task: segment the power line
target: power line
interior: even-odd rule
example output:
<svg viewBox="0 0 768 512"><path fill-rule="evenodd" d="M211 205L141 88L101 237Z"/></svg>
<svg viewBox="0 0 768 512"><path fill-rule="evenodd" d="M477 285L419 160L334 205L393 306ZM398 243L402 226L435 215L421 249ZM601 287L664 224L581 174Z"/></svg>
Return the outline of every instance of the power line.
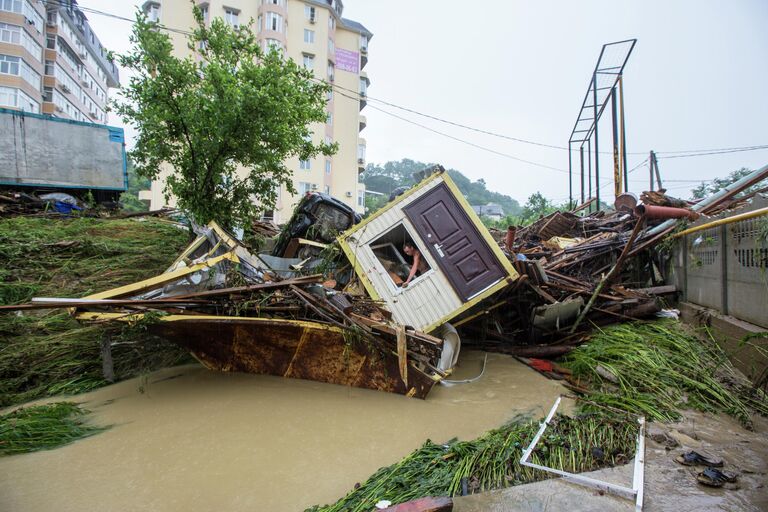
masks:
<svg viewBox="0 0 768 512"><path fill-rule="evenodd" d="M383 113L406 122L440 135L476 148L507 158L524 163L554 171L568 174L568 170L553 167L524 159L505 153L483 146L479 145L434 129L425 125L416 122L380 108L370 104L370 107Z"/></svg>
<svg viewBox="0 0 768 512"><path fill-rule="evenodd" d="M659 159L688 158L693 157L713 155L727 154L731 153L751 151L762 150L768 149L768 145L761 146L756 146L739 148L735 148L711 151L709 152L695 153L683 154L668 156L660 156Z"/></svg>
<svg viewBox="0 0 768 512"><path fill-rule="evenodd" d="M517 142L546 148L572 151L568 147L553 145L510 136L462 124L395 104L382 99L366 96L368 100L376 102L436 121L483 134ZM656 153L671 156L660 156L659 159L680 158L702 156L768 149L768 145L692 150L666 151L657 151ZM474 144L427 127L370 105L371 107L384 113L450 138L499 155L533 165L561 172L569 172L564 170L529 161ZM77 5L81 11L128 22L135 26L136 20L100 10ZM169 27L156 23L156 27L166 31L189 36L194 34L189 31ZM344 90L356 94L359 100L362 96L359 92L334 84L334 88ZM62 7L69 6L61 0L48 0L48 3ZM626 154L646 154L639 152L629 152ZM599 152L603 154L612 154L612 152Z"/></svg>
<svg viewBox="0 0 768 512"><path fill-rule="evenodd" d="M768 147L768 145L753 145L751 146L734 147L724 148L715 148L695 150L668 151L655 151L656 154L685 153L692 153L713 152L737 150L746 150L754 148L759 148Z"/></svg>
<svg viewBox="0 0 768 512"><path fill-rule="evenodd" d="M387 101L366 95L366 99L376 102L433 120L461 128L480 133L517 142L543 147L568 151L568 147L554 145L523 139L502 134L470 126L428 114L406 107L401 106ZM358 95L362 97L358 91L335 85L338 88ZM604 154L612 154L609 151Z"/></svg>
<svg viewBox="0 0 768 512"><path fill-rule="evenodd" d="M78 4L77 8L82 11L87 13L99 15L119 20L128 22L135 25L137 20L92 8L84 7ZM155 26L166 31L186 35L193 35L193 32L172 28L155 22ZM47 3L60 7L67 7L70 5L61 0L47 0Z"/></svg>

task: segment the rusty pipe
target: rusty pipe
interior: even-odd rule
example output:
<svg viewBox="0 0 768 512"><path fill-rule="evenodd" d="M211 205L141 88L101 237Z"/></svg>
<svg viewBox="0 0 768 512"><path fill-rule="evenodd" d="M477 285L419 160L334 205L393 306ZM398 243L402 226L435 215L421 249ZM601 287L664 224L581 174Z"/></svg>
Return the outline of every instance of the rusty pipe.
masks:
<svg viewBox="0 0 768 512"><path fill-rule="evenodd" d="M636 215L641 216L645 215L646 218L659 219L667 219L686 218L692 221L698 219L700 215L698 213L685 208L667 207L663 206L647 205L640 204L635 209Z"/></svg>
<svg viewBox="0 0 768 512"><path fill-rule="evenodd" d="M505 238L505 246L508 252L511 252L514 242L516 234L516 226L508 226Z"/></svg>

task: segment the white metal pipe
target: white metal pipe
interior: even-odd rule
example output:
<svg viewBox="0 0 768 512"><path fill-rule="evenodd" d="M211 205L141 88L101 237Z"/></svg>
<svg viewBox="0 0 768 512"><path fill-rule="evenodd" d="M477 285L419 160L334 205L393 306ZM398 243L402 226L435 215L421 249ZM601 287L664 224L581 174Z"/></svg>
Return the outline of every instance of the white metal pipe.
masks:
<svg viewBox="0 0 768 512"><path fill-rule="evenodd" d="M732 191L737 190L747 183L748 185L751 181L758 182L768 177L768 165L766 165L725 188L711 196L699 202L691 208L694 211L699 211L716 202L722 198L728 196ZM676 219L670 219L650 230L646 236L656 236L675 224Z"/></svg>

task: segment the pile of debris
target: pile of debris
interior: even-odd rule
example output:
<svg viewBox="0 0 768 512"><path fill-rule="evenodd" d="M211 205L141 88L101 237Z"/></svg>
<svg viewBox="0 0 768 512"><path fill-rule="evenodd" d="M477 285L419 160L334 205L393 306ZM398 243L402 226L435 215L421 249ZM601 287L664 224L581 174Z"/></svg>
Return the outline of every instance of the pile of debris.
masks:
<svg viewBox="0 0 768 512"><path fill-rule="evenodd" d="M4 191L0 193L0 217L23 215L68 214L86 209L86 206L79 200L73 196L65 193L57 192L46 193L38 195L33 193L18 191Z"/></svg>
<svg viewBox="0 0 768 512"><path fill-rule="evenodd" d="M463 342L473 341L483 349L533 357L554 357L568 352L585 338L591 325L602 325L652 316L662 310L661 298L676 293L675 285L665 285L667 254L663 251L650 251L679 227L679 220L695 220L701 215L712 215L744 204L745 197L737 195L768 177L766 168L755 172L707 199L694 203L667 196L663 190L644 192L639 202L631 193L617 197L615 212L600 210L587 215L577 215L591 205L591 201L571 211L554 212L523 228L510 227L507 232L494 231L495 239L522 277L503 294L495 297L472 315L454 323L460 330Z"/></svg>
<svg viewBox="0 0 768 512"><path fill-rule="evenodd" d="M421 174L424 179L363 222L348 206L325 194L307 194L288 223L272 241L273 250L256 254L215 223L196 229L198 237L164 273L154 278L79 299L36 298L31 304L0 309L67 307L83 322L113 321L146 325L147 329L187 349L209 369L261 373L329 382L424 397L434 384L450 375L462 344L524 357L556 357L568 352L587 337L590 327L655 315L661 308L660 296L675 293L675 287L664 285L665 260L658 251L648 251L674 230L678 221L722 210L741 191L768 177L768 167L756 172L706 200L693 205L658 192L645 192L640 203L628 193L618 198L615 210L579 215L590 203L571 211L555 212L524 228L512 228L493 239L444 170L439 166ZM252 230L263 238L276 234L271 224L257 223Z"/></svg>
<svg viewBox="0 0 768 512"><path fill-rule="evenodd" d="M313 270L323 262L317 259L310 264L294 259L254 254L215 222L206 227L197 229L199 236L164 273L156 277L80 299L58 298L34 298L30 304L0 307L7 310L71 308L77 319L86 322L117 321L140 326L189 350L199 360L211 369L263 373L364 387L424 398L435 383L448 373L439 367L443 340L391 322L391 313L365 295L345 293L343 287L355 288L354 284L327 279Z"/></svg>

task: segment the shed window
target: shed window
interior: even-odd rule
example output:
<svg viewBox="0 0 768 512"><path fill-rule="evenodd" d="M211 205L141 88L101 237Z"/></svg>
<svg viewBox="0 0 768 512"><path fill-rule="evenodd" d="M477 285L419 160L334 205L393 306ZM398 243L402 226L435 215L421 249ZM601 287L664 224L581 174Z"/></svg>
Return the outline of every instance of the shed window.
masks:
<svg viewBox="0 0 768 512"><path fill-rule="evenodd" d="M395 286L401 287L408 278L414 263L414 259L419 259L420 263L415 275L410 284L429 273L431 268L424 255L425 251L416 243L403 224L400 224L371 242L369 246ZM405 248L406 244L411 244L418 255ZM409 256L408 252L412 252Z"/></svg>

